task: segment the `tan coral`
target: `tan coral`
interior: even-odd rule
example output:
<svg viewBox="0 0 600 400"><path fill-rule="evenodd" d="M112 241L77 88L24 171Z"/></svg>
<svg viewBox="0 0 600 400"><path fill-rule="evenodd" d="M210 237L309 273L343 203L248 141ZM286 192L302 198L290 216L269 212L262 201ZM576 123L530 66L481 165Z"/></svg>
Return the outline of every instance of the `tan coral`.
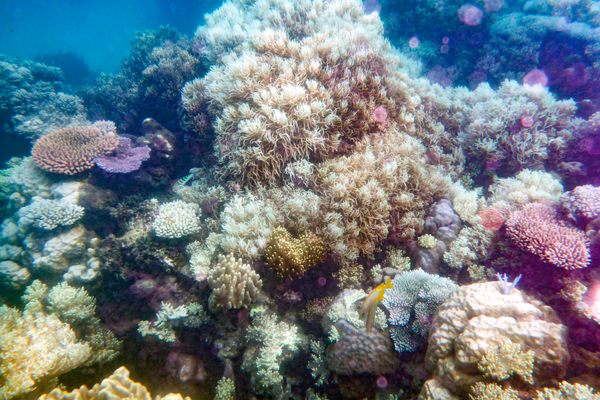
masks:
<svg viewBox="0 0 600 400"><path fill-rule="evenodd" d="M268 265L281 277L296 277L302 275L317 264L323 260L327 253L327 248L322 239L311 232L305 232L297 238L293 238L291 234L283 227L277 227L271 234L267 243L265 254Z"/></svg>
<svg viewBox="0 0 600 400"><path fill-rule="evenodd" d="M38 388L42 388L53 379L82 365L91 357L92 351L89 345L78 341L72 329L66 324L60 321L56 316L27 311L24 313L12 308L1 306L0 314L0 398L7 399L32 392Z"/></svg>
<svg viewBox="0 0 600 400"><path fill-rule="evenodd" d="M95 384L91 389L83 386L70 392L64 391L58 387L49 393L41 396L38 400L119 400L152 400L150 392L141 384L130 379L128 370L124 367L119 367L112 375L105 379L99 384ZM154 400L191 400L188 396L184 397L180 394L171 393L164 396L155 396Z"/></svg>
<svg viewBox="0 0 600 400"><path fill-rule="evenodd" d="M220 255L217 264L208 272L208 282L212 292L209 300L212 308L223 308L227 309L247 307L258 297L262 284L260 277L248 264L243 263L241 259L237 259L231 254L226 256Z"/></svg>
<svg viewBox="0 0 600 400"><path fill-rule="evenodd" d="M432 380L439 382L449 392L459 397L466 395L475 383L487 381L477 368L488 354L507 340L520 345L523 352L534 352L533 384L537 385L549 381L553 381L565 375L569 357L566 341L566 328L560 322L550 307L516 289L505 295L502 291L498 282L487 282L460 287L440 308L432 324L426 358L426 365L433 373ZM422 392L423 400L431 399ZM514 370L516 366L505 367Z"/></svg>

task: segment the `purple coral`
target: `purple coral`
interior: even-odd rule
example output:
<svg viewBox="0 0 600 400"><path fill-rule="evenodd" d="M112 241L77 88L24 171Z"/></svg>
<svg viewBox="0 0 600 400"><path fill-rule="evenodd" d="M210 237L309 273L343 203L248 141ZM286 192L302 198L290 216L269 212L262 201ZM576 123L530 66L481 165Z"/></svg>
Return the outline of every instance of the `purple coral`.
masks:
<svg viewBox="0 0 600 400"><path fill-rule="evenodd" d="M114 173L129 173L138 170L141 166L142 162L148 159L150 155L150 148L146 145L135 147L133 147L131 139L124 137L119 137L119 143L117 147L111 155L101 156L94 159L95 163L102 169L107 172Z"/></svg>

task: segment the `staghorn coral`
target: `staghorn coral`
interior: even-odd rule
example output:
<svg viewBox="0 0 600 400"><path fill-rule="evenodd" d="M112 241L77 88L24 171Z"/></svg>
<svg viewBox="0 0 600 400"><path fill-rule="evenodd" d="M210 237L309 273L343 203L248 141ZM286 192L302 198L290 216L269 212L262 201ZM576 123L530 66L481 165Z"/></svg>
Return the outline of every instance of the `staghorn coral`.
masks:
<svg viewBox="0 0 600 400"><path fill-rule="evenodd" d="M293 238L291 234L283 227L278 227L273 231L269 237L265 251L265 256L267 263L276 273L279 277L296 277L301 276L324 259L327 253L327 248L322 239L311 232L305 232L297 238Z"/></svg>
<svg viewBox="0 0 600 400"><path fill-rule="evenodd" d="M578 269L587 267L590 262L590 256L587 239L584 232L567 224L560 220L555 209L547 204L533 203L525 206L522 210L514 212L506 222L506 235L522 249L536 255L546 262L565 269Z"/></svg>
<svg viewBox="0 0 600 400"><path fill-rule="evenodd" d="M196 233L201 229L199 217L200 211L198 205L192 203L188 203L180 200L176 200L171 202L166 203L159 206L157 214L152 224L153 229L157 237L161 238L176 239Z"/></svg>
<svg viewBox="0 0 600 400"><path fill-rule="evenodd" d="M420 270L415 270L396 275L392 281L392 288L386 290L382 303L388 313L388 323L391 337L397 352L412 352L421 347L428 335L432 317L438 306L444 302L458 287L449 279L430 274Z"/></svg>
<svg viewBox="0 0 600 400"><path fill-rule="evenodd" d="M180 326L196 328L206 323L208 319L206 312L201 304L197 303L193 303L182 305L176 307L163 301L154 321L143 320L138 323L138 331L143 337L148 336L155 336L160 340L169 343L175 342L177 338L174 328Z"/></svg>
<svg viewBox="0 0 600 400"><path fill-rule="evenodd" d="M96 384L91 388L83 386L70 392L57 388L48 393L41 396L38 400L66 400L70 399L93 400L109 399L114 400L151 400L152 397L148 390L141 384L130 379L128 370L124 367L120 367L111 375L103 380L100 384ZM188 397L184 397L179 394L170 393L164 396L155 396L153 400L192 400Z"/></svg>
<svg viewBox="0 0 600 400"><path fill-rule="evenodd" d="M73 224L83 217L84 213L84 208L63 200L50 200L37 197L34 197L30 205L23 207L19 210L20 225L32 224L34 227L45 230L52 230L60 226L69 226Z"/></svg>
<svg viewBox="0 0 600 400"><path fill-rule="evenodd" d="M39 167L47 171L63 174L72 175L91 169L95 165L94 158L109 153L115 149L119 143L114 123L107 121L99 121L91 125L80 125L63 128L52 131L43 136L35 142L32 151L33 159Z"/></svg>
<svg viewBox="0 0 600 400"><path fill-rule="evenodd" d="M200 91L209 101L209 111L216 117L215 129L217 136L216 151L221 163L220 172L227 177L240 177L243 183L253 186L279 181L287 164L306 158L326 158L338 153L345 153L364 136L378 132L382 125L372 116L376 107L384 107L388 114L388 121L409 132L414 130L414 115L410 112L418 106L418 99L408 90L403 73L396 68L400 60L383 38L380 20L364 15L359 1L331 2L294 2L285 7L281 3L273 1L246 7L241 1L229 1L213 15L207 17L208 25L197 31L197 41L212 43L208 55L220 60L201 82L193 81L194 90L185 87L183 104L196 104L194 92ZM227 12L226 22L216 17ZM239 31L246 31L244 36L239 36ZM341 34L346 40L338 40Z"/></svg>
<svg viewBox="0 0 600 400"><path fill-rule="evenodd" d="M248 264L244 264L241 259L237 259L231 254L226 256L220 255L217 264L208 272L208 283L212 290L209 302L210 306L215 309L222 308L226 309L248 307L258 296L262 286L262 282L259 276Z"/></svg>

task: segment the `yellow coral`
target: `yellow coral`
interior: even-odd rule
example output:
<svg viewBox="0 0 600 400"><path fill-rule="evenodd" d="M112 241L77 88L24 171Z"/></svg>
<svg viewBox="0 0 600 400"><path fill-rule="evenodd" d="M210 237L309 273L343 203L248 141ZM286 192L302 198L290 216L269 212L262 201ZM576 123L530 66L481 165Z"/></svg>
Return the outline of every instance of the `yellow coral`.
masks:
<svg viewBox="0 0 600 400"><path fill-rule="evenodd" d="M297 238L293 238L291 234L283 227L277 227L271 234L268 241L265 254L268 265L281 277L286 277L290 276L294 277L303 275L307 271L323 260L327 253L327 248L322 239L311 232L306 232Z"/></svg>
<svg viewBox="0 0 600 400"><path fill-rule="evenodd" d="M485 352L478 365L479 370L485 375L496 380L500 381L511 378L515 373L520 376L526 383L533 384L533 370L535 357L535 353L531 351L524 352L520 343L512 343L510 340L505 340L499 345L489 349Z"/></svg>
<svg viewBox="0 0 600 400"><path fill-rule="evenodd" d="M500 385L493 383L485 383L479 382L473 386L472 390L472 394L469 396L470 400L519 400L519 396L518 396L516 391L510 388L503 389Z"/></svg>
<svg viewBox="0 0 600 400"><path fill-rule="evenodd" d="M18 310L5 306L1 306L0 314L0 399L7 399L29 393L48 384L51 380L84 364L92 356L92 351L89 345L78 341L75 334L68 325L60 321L56 316L39 313L29 312L22 313Z"/></svg>
<svg viewBox="0 0 600 400"><path fill-rule="evenodd" d="M126 400L151 400L152 398L147 388L129 378L129 371L124 367L119 367L112 375L105 379L99 384L94 385L91 389L83 386L70 392L63 391L59 388L54 389L49 393L42 396L37 400L66 400L70 399L85 400L97 400L104 399L117 400L121 399ZM155 396L153 400L192 400L188 397L184 397L179 394L173 394L171 393L164 396Z"/></svg>

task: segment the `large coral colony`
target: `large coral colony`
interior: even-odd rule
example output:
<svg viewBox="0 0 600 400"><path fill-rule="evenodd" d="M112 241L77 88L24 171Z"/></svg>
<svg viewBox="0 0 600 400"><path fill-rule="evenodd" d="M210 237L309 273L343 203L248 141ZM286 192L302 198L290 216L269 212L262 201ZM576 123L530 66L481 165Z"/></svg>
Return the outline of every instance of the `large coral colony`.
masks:
<svg viewBox="0 0 600 400"><path fill-rule="evenodd" d="M159 399L457 399L599 399L600 355L600 113L588 111L599 104L581 91L574 101L551 93L542 67L528 72L532 80L481 83L473 89L440 85L425 77L411 49L419 50L416 36L403 53L386 40L380 14L358 0L229 0L208 16L191 40L166 27L137 35L121 70L69 94L60 68L6 57L0 58L0 111L5 133L31 143L31 156L12 158L0 173L2 222L0 241L0 399L150 399L150 391ZM585 35L600 12L595 1L532 1L512 18L536 20L538 41L561 14L566 34L579 34L579 47L598 50L600 36ZM498 13L503 2L487 0L458 9L460 30L486 30L481 13ZM499 33L488 46L511 45ZM507 77L528 73L511 64ZM499 13L492 29L509 22ZM424 0L414 13L428 11ZM590 85L599 70L589 70ZM455 2L445 2L451 13Z"/></svg>

